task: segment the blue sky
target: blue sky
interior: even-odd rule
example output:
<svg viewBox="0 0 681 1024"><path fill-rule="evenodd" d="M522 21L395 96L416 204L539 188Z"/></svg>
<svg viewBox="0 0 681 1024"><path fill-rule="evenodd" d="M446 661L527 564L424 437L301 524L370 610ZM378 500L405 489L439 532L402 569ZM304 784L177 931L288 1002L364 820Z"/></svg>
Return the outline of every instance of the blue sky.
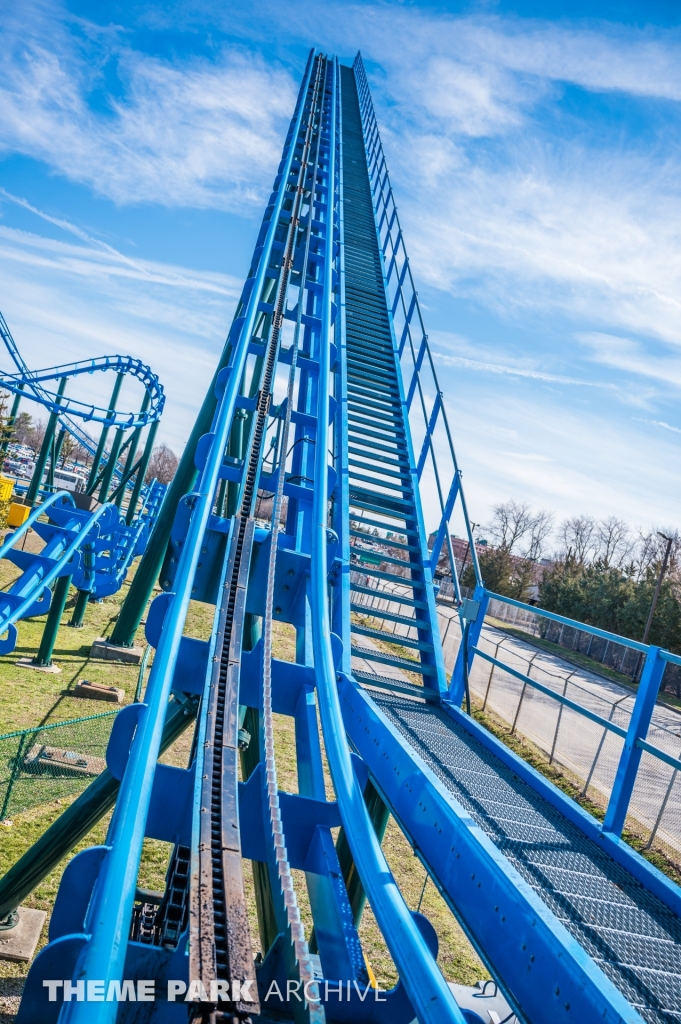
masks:
<svg viewBox="0 0 681 1024"><path fill-rule="evenodd" d="M4 45L0 94L0 306L29 365L36 367L117 351L139 355L157 371L169 394L161 437L180 450L224 340L250 255L309 47L315 44L349 62L359 47L365 58L396 196L454 430L472 519L485 521L491 504L511 497L566 514L620 515L636 526L679 525L681 346L681 18L677 4L587 2L497 4L296 2L58 3L48 1L6 6L0 16Z"/></svg>

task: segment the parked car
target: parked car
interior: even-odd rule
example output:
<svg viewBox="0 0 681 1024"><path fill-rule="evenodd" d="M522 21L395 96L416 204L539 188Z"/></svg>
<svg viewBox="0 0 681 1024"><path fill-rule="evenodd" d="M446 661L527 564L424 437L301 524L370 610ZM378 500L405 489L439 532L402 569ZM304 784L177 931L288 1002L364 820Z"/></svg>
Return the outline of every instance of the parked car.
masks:
<svg viewBox="0 0 681 1024"><path fill-rule="evenodd" d="M3 463L3 471L12 475L23 478L30 478L32 474L32 469L15 459L6 459Z"/></svg>

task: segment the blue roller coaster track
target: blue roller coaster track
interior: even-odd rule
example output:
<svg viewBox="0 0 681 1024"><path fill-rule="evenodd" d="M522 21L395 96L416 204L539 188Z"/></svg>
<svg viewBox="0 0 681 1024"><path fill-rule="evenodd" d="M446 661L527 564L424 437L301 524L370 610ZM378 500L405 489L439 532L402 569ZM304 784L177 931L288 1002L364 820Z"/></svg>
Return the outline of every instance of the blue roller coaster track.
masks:
<svg viewBox="0 0 681 1024"><path fill-rule="evenodd" d="M614 734L621 748L606 818L598 822L463 711L474 659L485 658L541 691L543 685L483 652L479 636L490 595L481 578L444 401L433 363L360 55L351 69L316 51L311 52L251 264L213 389L215 415L193 454L197 482L178 504L160 580L163 591L149 606L145 634L156 652L143 702L122 709L110 737L105 777L68 810L56 849L60 858L116 799L105 842L74 855L64 871L45 946L29 969L18 1024L217 1021L466 1022L517 1020L528 1024L681 1022L681 890L620 838L642 755L660 759L676 772L681 763L646 739L664 665L681 660L668 652L619 638L642 654L645 667L627 730L545 687L551 697ZM380 844L391 814L493 976L502 1003L447 986L437 962L437 938L427 918L409 909ZM454 576L463 636L452 678L447 679L437 621L434 571L444 547L451 559L450 519L463 513L477 586L465 601ZM368 901L400 976L396 988L380 993L363 950L359 927ZM153 894L137 886L145 837L171 844L165 891ZM275 715L294 719L298 792L279 786ZM196 724L189 765L183 769L158 762L180 713ZM210 640L190 636L185 625L191 599L215 608ZM18 883L25 861L12 868L13 897L0 879L0 915L12 909L37 877ZM273 641L283 622L296 632L295 662L274 657ZM251 934L243 872L251 860L258 935ZM439 525L430 549L424 521L424 502L438 509ZM367 621L365 596L381 597L381 612ZM314 928L301 917L301 886L305 887ZM392 622L411 657L394 654ZM356 572L358 550L376 554ZM57 841L52 828L41 845L41 856Z"/></svg>
<svg viewBox="0 0 681 1024"><path fill-rule="evenodd" d="M107 356L29 372L0 313L0 332L19 371L15 373L0 372L0 388L37 404L51 413L48 434L36 463L26 501L34 507L23 524L7 536L0 547L0 558L6 558L23 571L7 590L0 592L0 653L7 654L14 650L18 637L16 624L20 619L50 612L57 580L63 581L65 597L71 582L86 599L101 599L119 590L135 557L142 554L167 489L156 481L147 486L144 481L151 445L139 461L132 464L141 432L148 424L158 424L166 398L158 379L148 366L129 356ZM91 509L94 500L87 496L86 508L76 507L79 496L55 489L50 479L56 469L57 453L54 444L57 423L67 430L96 458L91 474L96 485L101 483L99 508ZM117 411L114 400L106 409L63 394L67 382L74 378L111 371L116 375L115 394L125 376L138 380L145 390L140 412ZM40 553L25 549L25 535L33 529L45 543ZM75 421L100 423L103 431L97 444ZM124 466L117 463L126 430L130 430L127 446L129 455ZM108 428L116 427L116 439L109 453L104 449ZM120 506L125 488L131 489L125 517L121 514ZM153 443L155 432L147 438ZM48 460L51 466L44 477ZM107 502L108 496L119 501ZM60 382L56 391L50 387Z"/></svg>
<svg viewBox="0 0 681 1024"><path fill-rule="evenodd" d="M142 427L159 419L163 411L165 395L156 375L141 361L128 356L106 356L37 371L29 370L3 316L0 312L0 336L17 369L16 373L0 372L0 386L14 394L25 395L51 413L57 414L62 425L89 455L97 456L98 444L77 421L101 423L104 428ZM136 378L143 384L147 398L143 409L136 413L121 414L111 407L104 408L88 404L74 398L64 397L46 387L47 383L96 372L111 371ZM116 464L113 469L114 478L120 479L123 470Z"/></svg>

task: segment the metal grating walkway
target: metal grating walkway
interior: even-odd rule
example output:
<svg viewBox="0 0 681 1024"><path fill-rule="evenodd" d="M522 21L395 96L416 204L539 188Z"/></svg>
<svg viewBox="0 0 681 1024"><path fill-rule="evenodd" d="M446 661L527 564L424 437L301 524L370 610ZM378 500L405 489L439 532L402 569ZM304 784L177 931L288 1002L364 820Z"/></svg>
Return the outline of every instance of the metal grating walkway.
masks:
<svg viewBox="0 0 681 1024"><path fill-rule="evenodd" d="M679 1024L681 1020L681 920L596 845L439 708L386 694L373 693L373 700L454 796L637 1011L650 1024Z"/></svg>

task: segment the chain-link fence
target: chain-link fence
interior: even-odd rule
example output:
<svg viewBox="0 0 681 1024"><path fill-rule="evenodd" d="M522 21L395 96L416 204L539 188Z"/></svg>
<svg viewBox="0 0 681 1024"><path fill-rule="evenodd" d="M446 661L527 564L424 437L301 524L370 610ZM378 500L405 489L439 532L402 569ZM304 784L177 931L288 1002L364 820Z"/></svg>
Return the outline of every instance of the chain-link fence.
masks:
<svg viewBox="0 0 681 1024"><path fill-rule="evenodd" d="M534 614L530 610L491 598L488 608L488 615L494 619L551 642L569 651L583 655L598 663L614 670L629 678L638 678L644 661L639 652L626 645L561 622L552 621ZM675 665L667 664L661 688L681 698L681 668ZM450 601L454 600L454 589L451 579L444 578L440 581L439 598ZM462 596L472 596L469 591Z"/></svg>
<svg viewBox="0 0 681 1024"><path fill-rule="evenodd" d="M5 820L13 815L56 799L79 793L104 770L106 750L116 711L108 711L99 714L11 733L0 736L0 820Z"/></svg>

